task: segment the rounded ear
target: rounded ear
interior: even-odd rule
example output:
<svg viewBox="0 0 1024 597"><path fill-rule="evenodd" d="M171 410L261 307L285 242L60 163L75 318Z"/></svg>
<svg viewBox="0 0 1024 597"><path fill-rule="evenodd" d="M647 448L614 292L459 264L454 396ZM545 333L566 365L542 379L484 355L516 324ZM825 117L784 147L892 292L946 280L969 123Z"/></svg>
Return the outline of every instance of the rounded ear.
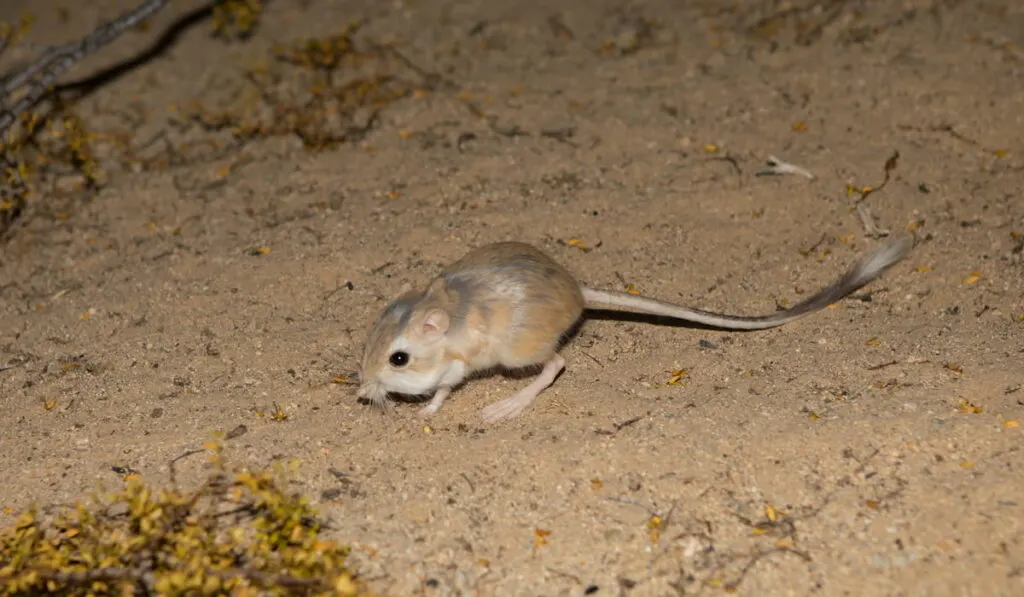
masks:
<svg viewBox="0 0 1024 597"><path fill-rule="evenodd" d="M446 334L449 328L450 322L450 317L443 309L433 309L428 311L423 320L421 327L422 333L427 336L440 336Z"/></svg>

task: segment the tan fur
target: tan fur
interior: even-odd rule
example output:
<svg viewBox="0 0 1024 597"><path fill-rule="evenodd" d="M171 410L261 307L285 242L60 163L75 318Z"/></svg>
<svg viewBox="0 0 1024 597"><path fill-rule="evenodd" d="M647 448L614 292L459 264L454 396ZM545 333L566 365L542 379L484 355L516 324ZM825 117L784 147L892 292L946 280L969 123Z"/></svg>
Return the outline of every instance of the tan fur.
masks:
<svg viewBox="0 0 1024 597"><path fill-rule="evenodd" d="M908 237L893 238L855 264L839 280L787 311L755 317L723 315L622 293L583 288L566 269L539 250L525 243L509 242L486 245L472 251L443 270L423 292L408 291L397 298L377 318L364 351L359 394L383 405L389 393L435 395L423 413L436 413L452 388L461 383L468 374L496 367L519 369L544 364L544 370L535 381L518 393L484 410L485 420L495 421L516 416L555 378L565 363L556 350L587 308L611 307L618 310L667 316L728 329L761 329L781 325L821 309L864 285L905 257L914 243ZM407 352L409 362L398 367L389 361L394 352Z"/></svg>

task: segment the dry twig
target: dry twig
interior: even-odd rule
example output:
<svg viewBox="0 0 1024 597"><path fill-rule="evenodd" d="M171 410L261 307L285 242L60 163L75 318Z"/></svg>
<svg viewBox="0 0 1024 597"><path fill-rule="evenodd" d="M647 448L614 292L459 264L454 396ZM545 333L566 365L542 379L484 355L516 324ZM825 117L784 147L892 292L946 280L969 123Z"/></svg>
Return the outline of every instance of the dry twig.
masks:
<svg viewBox="0 0 1024 597"><path fill-rule="evenodd" d="M166 6L168 0L147 0L134 9L101 26L79 41L49 49L23 69L6 79L2 88L2 100L5 110L0 115L0 136L5 136L18 118L35 108L52 88L58 78L87 56L94 53ZM16 102L10 103L12 95L21 87L25 87L25 92Z"/></svg>
<svg viewBox="0 0 1024 597"><path fill-rule="evenodd" d="M848 193L852 192L859 195L854 202L854 206L860 218L866 234L876 238L888 236L891 231L878 226L868 206L865 202L868 196L883 189L891 180L892 172L896 169L900 155L899 151L895 151L886 161L883 168L883 180L878 186L858 188L848 185Z"/></svg>

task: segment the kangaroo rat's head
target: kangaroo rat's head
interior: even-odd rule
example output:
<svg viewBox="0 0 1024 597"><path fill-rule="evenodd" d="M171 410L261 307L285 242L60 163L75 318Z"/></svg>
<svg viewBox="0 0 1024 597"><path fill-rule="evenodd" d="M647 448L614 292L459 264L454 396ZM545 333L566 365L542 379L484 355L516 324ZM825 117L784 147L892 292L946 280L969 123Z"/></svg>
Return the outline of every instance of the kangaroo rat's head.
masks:
<svg viewBox="0 0 1024 597"><path fill-rule="evenodd" d="M364 350L360 371L360 385L358 396L369 400L379 407L387 403L389 392L413 396L426 394L435 390L449 363L445 348L450 319L449 314L424 292L405 292L386 307L374 324Z"/></svg>

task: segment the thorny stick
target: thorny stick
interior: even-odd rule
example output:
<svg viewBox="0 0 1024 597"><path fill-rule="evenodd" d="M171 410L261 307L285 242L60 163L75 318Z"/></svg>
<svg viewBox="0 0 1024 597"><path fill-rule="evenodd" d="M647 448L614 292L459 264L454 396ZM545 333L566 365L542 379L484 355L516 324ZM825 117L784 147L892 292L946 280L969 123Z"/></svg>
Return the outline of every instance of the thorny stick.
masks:
<svg viewBox="0 0 1024 597"><path fill-rule="evenodd" d="M891 230L881 228L877 225L871 212L868 206L864 203L868 196L875 192L880 190L886 186L890 180L892 172L897 167L900 154L897 149L886 161L884 165L884 177L882 182L876 187L865 187L862 189L854 189L860 196L855 201L854 206L861 220L866 233L867 234L876 238L888 236Z"/></svg>
<svg viewBox="0 0 1024 597"><path fill-rule="evenodd" d="M120 36L127 30L134 27L166 6L168 0L146 0L141 5L98 28L81 40L48 50L23 70L9 78L3 85L3 95L0 99L6 104L8 97L16 88L27 84L28 88L24 96L0 114L0 137L4 136L21 115L34 108L51 89L58 78L87 56L95 52ZM34 81L28 82L41 72L42 74Z"/></svg>
<svg viewBox="0 0 1024 597"><path fill-rule="evenodd" d="M763 551L758 551L753 554L741 570L737 578L725 586L726 590L730 592L735 592L746 576L761 560L778 553L785 554L792 554L797 556L803 561L808 563L812 561L811 556L805 552L789 547L776 547Z"/></svg>
<svg viewBox="0 0 1024 597"><path fill-rule="evenodd" d="M874 371L896 365L906 364L908 365L930 363L931 360L919 357L908 357L907 359L901 360L893 360L879 364L866 367L866 371Z"/></svg>
<svg viewBox="0 0 1024 597"><path fill-rule="evenodd" d="M603 429L598 429L594 432L599 435L614 435L619 431L642 420L644 416L638 416L620 423L613 423L614 430L611 431Z"/></svg>
<svg viewBox="0 0 1024 597"><path fill-rule="evenodd" d="M738 177L742 177L743 171L739 164L738 160L734 157L728 154L720 157L713 157L709 158L709 161L723 161L731 165L732 168L736 173Z"/></svg>
<svg viewBox="0 0 1024 597"><path fill-rule="evenodd" d="M828 238L828 234L824 233L817 243L807 249L798 249L798 253L799 252L805 257L807 257L817 250Z"/></svg>
<svg viewBox="0 0 1024 597"><path fill-rule="evenodd" d="M855 208L860 218L866 234L873 237L878 238L887 236L892 232L888 229L880 228L874 219L869 207L861 201L857 201Z"/></svg>
<svg viewBox="0 0 1024 597"><path fill-rule="evenodd" d="M872 193L882 190L890 180L892 171L897 167L900 154L897 149L887 160L884 165L883 170L884 177L882 182L876 187L867 187L861 190L855 191L861 195L857 201L858 204L864 201Z"/></svg>
<svg viewBox="0 0 1024 597"><path fill-rule="evenodd" d="M604 499L621 503L638 506L646 510L650 515L665 518L660 512L652 507L633 499L615 496L604 496Z"/></svg>
<svg viewBox="0 0 1024 597"><path fill-rule="evenodd" d="M195 450L190 450L176 457L169 462L169 476L172 486L177 486L176 475L176 468L175 466L177 462L192 455L204 452L204 449L193 449Z"/></svg>

